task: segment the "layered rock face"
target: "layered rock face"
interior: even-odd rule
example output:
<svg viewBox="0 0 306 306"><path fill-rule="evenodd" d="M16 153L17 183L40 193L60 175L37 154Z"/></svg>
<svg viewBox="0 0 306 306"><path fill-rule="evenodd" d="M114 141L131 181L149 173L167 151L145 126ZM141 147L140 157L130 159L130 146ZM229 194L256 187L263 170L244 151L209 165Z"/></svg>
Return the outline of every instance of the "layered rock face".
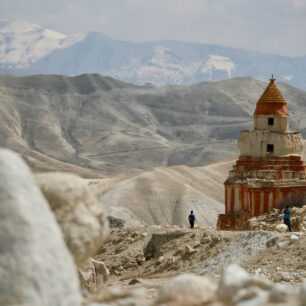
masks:
<svg viewBox="0 0 306 306"><path fill-rule="evenodd" d="M288 198L297 193L302 193L306 191L306 167L301 155L303 152L303 140L300 132L290 131L288 127L289 115L285 100L275 84L273 77L268 86L257 103L254 115L254 130L250 131L242 131L238 141L238 145L240 152L240 156L229 175L225 183L225 214L219 216L218 223L218 228L223 229L245 229L247 219L252 216L256 216L269 211L273 208L277 207L281 201L285 201Z"/></svg>

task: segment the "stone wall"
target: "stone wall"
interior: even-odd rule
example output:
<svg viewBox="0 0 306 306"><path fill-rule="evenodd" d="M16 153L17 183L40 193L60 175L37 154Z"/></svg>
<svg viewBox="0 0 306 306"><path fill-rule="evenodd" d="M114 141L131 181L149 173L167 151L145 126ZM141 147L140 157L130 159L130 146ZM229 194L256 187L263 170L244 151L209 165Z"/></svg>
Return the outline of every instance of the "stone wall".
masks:
<svg viewBox="0 0 306 306"><path fill-rule="evenodd" d="M289 132L283 133L264 131L255 131L241 131L240 137L238 141L238 145L240 152L240 156L259 157L266 158L278 156L297 155L301 155L303 151L303 140L300 132ZM273 145L273 152L268 152L268 144Z"/></svg>

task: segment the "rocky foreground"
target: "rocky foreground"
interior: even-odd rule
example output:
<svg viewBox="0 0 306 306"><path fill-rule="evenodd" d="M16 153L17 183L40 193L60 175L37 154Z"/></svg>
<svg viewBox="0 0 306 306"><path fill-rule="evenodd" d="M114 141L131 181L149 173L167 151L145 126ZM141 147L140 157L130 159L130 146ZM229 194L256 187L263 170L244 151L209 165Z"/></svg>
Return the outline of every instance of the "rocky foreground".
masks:
<svg viewBox="0 0 306 306"><path fill-rule="evenodd" d="M94 306L117 305L257 305L306 305L306 238L303 226L300 232L287 233L282 224L276 224L273 230L256 230L241 232L219 232L211 227L198 227L193 230L183 226L152 225L133 228L124 228L125 222L112 217L107 218L97 196L84 180L75 175L59 173L50 173L33 176L29 168L17 154L7 150L0 150L0 306L14 305L25 306L72 306L87 305ZM299 210L298 217L305 211L305 207ZM108 230L108 222L112 228Z"/></svg>
<svg viewBox="0 0 306 306"><path fill-rule="evenodd" d="M214 303L218 305L260 305L286 303L293 305L302 305L301 285L306 277L306 237L304 232L288 233L281 233L274 231L219 232L209 227L199 227L193 230L187 228L164 226L145 227L134 229L114 229L108 238L95 256L96 260L103 261L111 272L102 289L97 290L94 281L87 268L87 278L81 278L83 287L93 294L88 297L87 303L99 302L109 305L204 305Z"/></svg>

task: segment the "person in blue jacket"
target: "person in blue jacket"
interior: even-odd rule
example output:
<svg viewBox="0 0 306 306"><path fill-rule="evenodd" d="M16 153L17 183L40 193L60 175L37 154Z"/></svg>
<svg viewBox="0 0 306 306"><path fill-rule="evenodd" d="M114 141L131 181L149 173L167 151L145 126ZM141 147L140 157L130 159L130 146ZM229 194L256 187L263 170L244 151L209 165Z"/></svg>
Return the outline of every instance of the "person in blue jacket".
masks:
<svg viewBox="0 0 306 306"><path fill-rule="evenodd" d="M289 206L287 205L283 211L284 215L284 224L286 224L287 225L290 232L292 232L292 227L290 219L291 213Z"/></svg>
<svg viewBox="0 0 306 306"><path fill-rule="evenodd" d="M196 219L194 214L193 211L194 210L191 210L190 215L188 217L189 223L191 228L193 229L194 228L194 224Z"/></svg>

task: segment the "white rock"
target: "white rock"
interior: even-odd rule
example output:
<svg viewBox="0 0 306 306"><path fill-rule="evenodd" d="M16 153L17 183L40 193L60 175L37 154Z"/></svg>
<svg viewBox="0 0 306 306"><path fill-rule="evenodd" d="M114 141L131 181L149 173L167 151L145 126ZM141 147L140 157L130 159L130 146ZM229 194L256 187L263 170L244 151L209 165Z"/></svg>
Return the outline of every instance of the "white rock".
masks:
<svg viewBox="0 0 306 306"><path fill-rule="evenodd" d="M135 239L131 237L128 237L126 240L127 243L131 244L135 242Z"/></svg>
<svg viewBox="0 0 306 306"><path fill-rule="evenodd" d="M144 258L143 254L138 254L136 257L136 262L139 264L143 263L144 261L145 263L145 256Z"/></svg>
<svg viewBox="0 0 306 306"><path fill-rule="evenodd" d="M197 252L198 251L192 248L188 245L185 245L185 254L187 255L191 255Z"/></svg>
<svg viewBox="0 0 306 306"><path fill-rule="evenodd" d="M215 300L215 295L216 287L210 279L202 277L192 274L183 274L174 278L160 288L159 293L159 303L167 303L167 305L174 305L178 306L187 305L202 305L210 302Z"/></svg>
<svg viewBox="0 0 306 306"><path fill-rule="evenodd" d="M65 173L53 172L36 175L36 180L55 215L64 235L65 241L74 257L77 265L80 266L94 254L102 244L102 242L106 235L108 226L101 206L93 192L88 186L87 182L76 175Z"/></svg>
<svg viewBox="0 0 306 306"><path fill-rule="evenodd" d="M288 272L275 272L273 276L273 280L276 282L284 281L288 282L294 279L294 275L292 273Z"/></svg>
<svg viewBox="0 0 306 306"><path fill-rule="evenodd" d="M91 260L88 260L79 269L79 275L81 283L81 287L84 289L88 290L90 292L95 292L96 290L96 274L95 267Z"/></svg>
<svg viewBox="0 0 306 306"><path fill-rule="evenodd" d="M104 262L93 259L91 259L92 263L94 264L96 275L96 285L97 289L99 289L103 287L103 283L107 281L109 277L110 273Z"/></svg>
<svg viewBox="0 0 306 306"><path fill-rule="evenodd" d="M277 244L278 247L281 248L288 248L290 245L290 241L288 240L284 241L279 241Z"/></svg>
<svg viewBox="0 0 306 306"><path fill-rule="evenodd" d="M219 294L222 300L225 301L232 300L234 296L239 289L244 287L247 286L251 279L247 272L240 266L236 264L230 264L224 271L221 278L219 285Z"/></svg>
<svg viewBox="0 0 306 306"><path fill-rule="evenodd" d="M277 271L281 271L283 269L280 267L276 267L275 270Z"/></svg>
<svg viewBox="0 0 306 306"><path fill-rule="evenodd" d="M293 274L289 272L281 272L282 274L282 280L288 282L294 279L294 274Z"/></svg>
<svg viewBox="0 0 306 306"><path fill-rule="evenodd" d="M0 305L63 306L73 306L81 304L81 299L78 276L73 259L62 237L62 233L52 212L47 202L36 185L29 168L16 153L6 150L0 150L0 269Z"/></svg>
<svg viewBox="0 0 306 306"><path fill-rule="evenodd" d="M262 268L257 268L254 272L255 275L260 275L258 274L262 273Z"/></svg>
<svg viewBox="0 0 306 306"><path fill-rule="evenodd" d="M287 232L288 228L288 226L284 224L278 224L275 228L277 232Z"/></svg>
<svg viewBox="0 0 306 306"><path fill-rule="evenodd" d="M201 242L199 241L195 241L194 244L194 248L198 248L196 247L200 246Z"/></svg>
<svg viewBox="0 0 306 306"><path fill-rule="evenodd" d="M262 290L257 287L251 287L247 288L244 288L240 289L234 297L232 302L236 305L247 306L254 306L265 305L266 303L269 299L269 291Z"/></svg>
<svg viewBox="0 0 306 306"><path fill-rule="evenodd" d="M124 270L123 266L119 266L117 270L119 271L123 271Z"/></svg>
<svg viewBox="0 0 306 306"><path fill-rule="evenodd" d="M160 256L157 260L157 262L156 262L158 265L164 262L165 260L164 256Z"/></svg>
<svg viewBox="0 0 306 306"><path fill-rule="evenodd" d="M299 240L299 237L297 235L293 234L291 234L290 239L292 242Z"/></svg>

